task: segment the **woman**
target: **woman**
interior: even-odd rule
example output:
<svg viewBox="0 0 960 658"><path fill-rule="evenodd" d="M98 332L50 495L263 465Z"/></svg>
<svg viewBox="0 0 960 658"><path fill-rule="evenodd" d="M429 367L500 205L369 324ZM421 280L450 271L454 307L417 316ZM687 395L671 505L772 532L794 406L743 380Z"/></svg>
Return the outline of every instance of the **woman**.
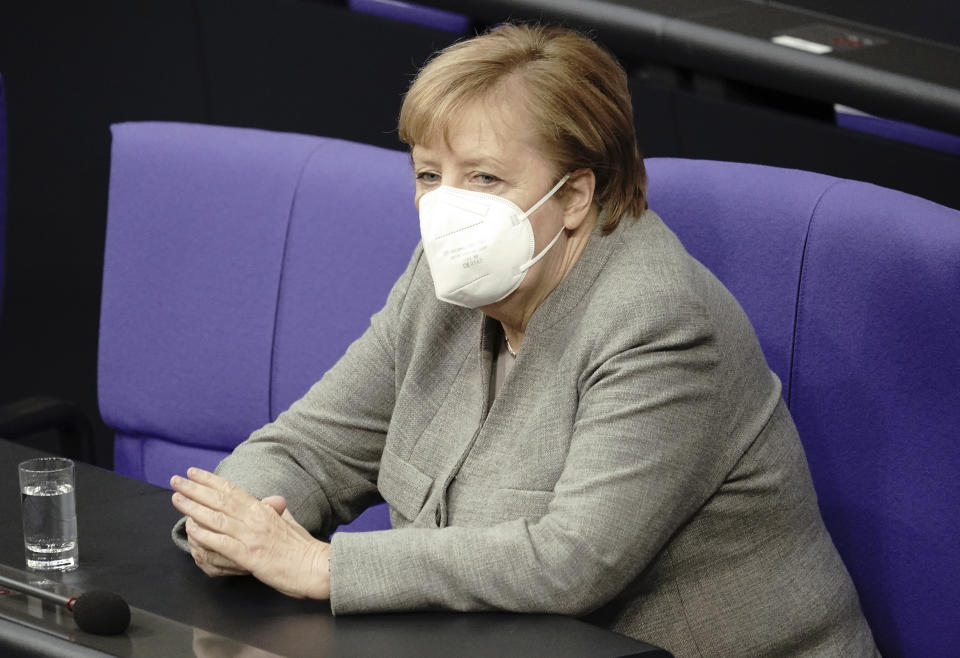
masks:
<svg viewBox="0 0 960 658"><path fill-rule="evenodd" d="M851 582L821 521L800 442L774 376L740 307L718 281L688 254L655 214L646 210L644 168L637 150L625 74L612 57L585 37L560 29L507 25L444 50L422 70L403 101L399 135L411 147L423 241L370 327L335 366L278 420L256 432L211 474L195 469L172 479L174 505L187 517L174 536L208 575L249 573L290 596L329 598L335 614L409 609L506 610L571 614L665 647L677 655L873 655L875 649ZM393 530L324 537L380 496L390 503Z"/></svg>

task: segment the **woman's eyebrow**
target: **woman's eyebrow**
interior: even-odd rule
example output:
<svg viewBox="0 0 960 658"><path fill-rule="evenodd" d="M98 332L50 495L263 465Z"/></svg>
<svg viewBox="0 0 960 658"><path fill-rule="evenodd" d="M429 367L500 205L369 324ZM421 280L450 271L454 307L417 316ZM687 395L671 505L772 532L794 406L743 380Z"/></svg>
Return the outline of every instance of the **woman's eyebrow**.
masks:
<svg viewBox="0 0 960 658"><path fill-rule="evenodd" d="M508 166L505 162L492 155L486 154L457 161L458 166L466 168L481 167L493 164L501 168ZM422 155L415 158L412 151L409 154L410 162L412 167L420 166L439 167L438 161L427 155Z"/></svg>
<svg viewBox="0 0 960 658"><path fill-rule="evenodd" d="M504 162L492 156L480 156L482 157L473 158L459 162L463 167L474 167L494 164L501 167L505 166Z"/></svg>
<svg viewBox="0 0 960 658"><path fill-rule="evenodd" d="M415 158L411 150L410 154L410 162L412 167L416 167L418 164L426 166L436 167L437 163L429 157L422 156L418 158Z"/></svg>

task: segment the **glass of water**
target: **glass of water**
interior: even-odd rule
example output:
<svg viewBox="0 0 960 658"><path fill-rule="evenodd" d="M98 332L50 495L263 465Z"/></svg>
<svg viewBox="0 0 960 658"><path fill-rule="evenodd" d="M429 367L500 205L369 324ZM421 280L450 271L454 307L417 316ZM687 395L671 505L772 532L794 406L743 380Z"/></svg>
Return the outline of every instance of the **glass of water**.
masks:
<svg viewBox="0 0 960 658"><path fill-rule="evenodd" d="M75 493L74 464L72 460L56 457L43 457L19 463L19 471L26 563L28 569L42 571L69 571L77 568L79 563Z"/></svg>

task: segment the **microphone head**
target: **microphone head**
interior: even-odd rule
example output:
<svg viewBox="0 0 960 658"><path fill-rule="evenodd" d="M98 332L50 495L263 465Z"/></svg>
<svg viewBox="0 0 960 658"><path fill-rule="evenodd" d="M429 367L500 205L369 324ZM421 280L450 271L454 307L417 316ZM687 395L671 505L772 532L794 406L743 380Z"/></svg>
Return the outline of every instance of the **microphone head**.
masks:
<svg viewBox="0 0 960 658"><path fill-rule="evenodd" d="M73 604L73 613L75 621L78 627L85 632L102 635L115 635L123 632L128 628L131 615L129 605L117 594L105 591L89 591L80 595Z"/></svg>

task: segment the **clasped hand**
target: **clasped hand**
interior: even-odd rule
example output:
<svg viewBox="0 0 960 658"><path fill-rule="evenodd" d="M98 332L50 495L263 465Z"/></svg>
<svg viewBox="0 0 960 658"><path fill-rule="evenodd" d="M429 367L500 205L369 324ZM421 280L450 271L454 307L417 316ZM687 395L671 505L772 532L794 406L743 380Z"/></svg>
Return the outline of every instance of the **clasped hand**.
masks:
<svg viewBox="0 0 960 658"><path fill-rule="evenodd" d="M329 545L316 539L294 519L281 495L259 500L232 482L199 468L189 468L186 477L172 476L170 483L175 492L172 497L173 506L187 517L186 530L191 553L198 566L210 576L251 574L266 584L291 597L328 599L330 594Z"/></svg>

